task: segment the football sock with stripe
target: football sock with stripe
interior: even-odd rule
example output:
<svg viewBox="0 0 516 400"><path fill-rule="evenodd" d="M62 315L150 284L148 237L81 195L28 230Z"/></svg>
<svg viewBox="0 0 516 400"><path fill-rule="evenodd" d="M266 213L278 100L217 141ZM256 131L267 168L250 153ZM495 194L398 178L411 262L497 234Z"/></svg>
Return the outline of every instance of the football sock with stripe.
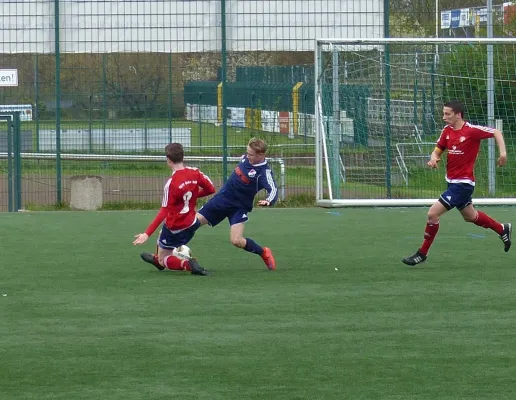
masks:
<svg viewBox="0 0 516 400"><path fill-rule="evenodd" d="M178 257L171 255L170 256L166 256L164 259L164 265L167 269L172 270L183 270L190 271L190 268L187 260L183 260L178 258Z"/></svg>
<svg viewBox="0 0 516 400"><path fill-rule="evenodd" d="M439 222L438 222L434 224L427 223L426 225L423 244L419 250L420 254L427 255L430 248L438 232L439 228Z"/></svg>
<svg viewBox="0 0 516 400"><path fill-rule="evenodd" d="M263 253L263 248L251 239L249 238L245 238L246 242L244 249L246 251L260 255Z"/></svg>
<svg viewBox="0 0 516 400"><path fill-rule="evenodd" d="M487 229L491 229L497 233L498 235L502 235L504 231L503 225L490 217L486 214L480 211L478 211L476 220L472 222L476 225L483 227Z"/></svg>

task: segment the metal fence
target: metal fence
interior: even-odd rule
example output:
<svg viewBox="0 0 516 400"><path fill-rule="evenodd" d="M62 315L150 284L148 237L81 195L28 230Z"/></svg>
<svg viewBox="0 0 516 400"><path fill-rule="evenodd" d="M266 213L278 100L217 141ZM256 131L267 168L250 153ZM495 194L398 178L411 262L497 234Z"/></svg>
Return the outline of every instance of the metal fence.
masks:
<svg viewBox="0 0 516 400"><path fill-rule="evenodd" d="M314 197L315 168L313 131L314 39L318 37L382 37L387 35L434 36L436 23L434 10L402 7L402 2L379 0L305 0L271 1L220 0L178 1L139 0L124 1L98 0L11 0L0 4L0 69L17 69L18 86L6 87L0 81L0 111L20 111L21 181L20 187L21 208L47 206L68 202L70 197L70 179L78 174L103 176L104 199L107 203L130 204L158 204L168 172L165 164L143 156L159 156L167 142L178 141L184 144L191 163L204 169L219 187L231 172L235 163L233 157L242 153L249 138L255 136L265 137L270 146L272 166L278 180L282 177L285 200ZM361 159L360 154L381 132L375 133L374 113L381 113L382 108L372 92L367 100L360 93L343 100L346 121L353 119L355 126L343 154L350 162ZM412 83L400 82L399 107L411 132L411 115L423 125L431 108L417 92L425 89L425 82L419 82L415 93ZM375 66L347 64L343 59L343 86L349 73L361 87L382 76ZM0 157L0 210L7 210L8 160ZM396 60L414 69L426 59L422 55L401 54ZM0 153L6 153L8 131L6 122L0 122ZM31 158L30 153L51 155ZM428 91L428 101L436 95ZM370 104L371 114L364 112Z"/></svg>
<svg viewBox="0 0 516 400"><path fill-rule="evenodd" d="M248 139L253 136L265 137L270 146L271 164L278 181L282 181L283 197L312 196L314 189L314 155L311 121L303 123L303 136L298 121L293 132L292 111L282 109L281 102L292 102L292 98L279 100L285 91L281 84L289 83L290 92L297 82L313 83L313 51L315 36L357 36L380 37L384 31L384 0L364 1L356 0L336 1L292 0L287 2L226 0L218 1L178 1L17 0L0 3L0 69L17 69L18 85L14 87L0 87L0 106L23 105L21 129L21 205L22 209L69 202L71 177L78 175L97 175L103 177L104 200L108 203L159 204L163 184L169 172L165 164L152 157L162 154L166 143L177 140L185 145L190 163L205 170L219 187L236 164L233 157L243 153ZM237 81L278 83L277 93L270 93L270 98L279 101L276 108L265 110L255 103L252 123L241 107L229 107L226 84ZM197 81L216 81L221 107L209 108L200 102L185 103L185 84ZM0 159L0 210L7 210L7 191L9 176L6 156ZM0 123L0 153L6 155L8 130L6 121Z"/></svg>

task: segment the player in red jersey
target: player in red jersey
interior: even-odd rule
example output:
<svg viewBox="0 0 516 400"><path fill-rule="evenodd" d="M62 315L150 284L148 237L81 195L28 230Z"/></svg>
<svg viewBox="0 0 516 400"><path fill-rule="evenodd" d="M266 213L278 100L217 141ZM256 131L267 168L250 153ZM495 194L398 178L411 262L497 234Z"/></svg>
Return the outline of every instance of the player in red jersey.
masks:
<svg viewBox="0 0 516 400"><path fill-rule="evenodd" d="M464 120L464 107L459 101L451 101L444 105L443 112L443 119L447 124L440 135L428 165L432 168L437 168L442 153L447 150L446 180L448 184L448 188L430 208L427 215L427 221L423 243L416 253L403 259L403 263L410 265L416 265L426 260L429 249L439 229L439 221L441 216L453 208L457 208L466 222L471 222L479 226L495 231L503 242L505 252L509 251L511 245L512 225L508 223L499 223L484 213L475 209L472 203L472 195L475 186L474 167L479 150L481 140L494 137L499 149L498 166L504 166L507 161L506 149L503 135L499 130L487 127L470 124Z"/></svg>
<svg viewBox="0 0 516 400"><path fill-rule="evenodd" d="M197 199L215 193L215 189L210 179L198 169L184 166L183 162L184 152L182 145L178 143L171 143L165 148L168 167L172 168L172 175L165 185L162 206L155 218L144 232L136 235L133 244L138 245L145 243L148 239L160 225L164 221L158 241L158 249L157 256L149 253L142 253L141 256L143 260L152 264L160 270L186 270L197 275L206 275L207 271L202 268L195 259L183 260L173 255L173 250L178 247L187 244L193 237L200 224L196 217L196 205Z"/></svg>

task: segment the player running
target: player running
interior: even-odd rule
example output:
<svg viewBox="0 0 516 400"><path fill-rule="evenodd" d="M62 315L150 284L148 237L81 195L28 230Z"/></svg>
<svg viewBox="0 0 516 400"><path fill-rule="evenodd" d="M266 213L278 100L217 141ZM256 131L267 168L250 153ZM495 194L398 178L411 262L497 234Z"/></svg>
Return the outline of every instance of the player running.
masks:
<svg viewBox="0 0 516 400"><path fill-rule="evenodd" d="M475 186L474 167L479 150L481 140L494 137L499 149L498 166L504 166L507 161L506 149L503 135L499 130L487 127L470 124L464 120L464 107L459 101L451 101L444 105L443 112L443 119L447 124L440 135L428 165L433 168L437 168L442 153L447 150L446 180L448 184L448 188L430 208L427 215L427 221L423 243L416 253L403 259L403 263L413 266L425 261L430 247L438 232L440 217L453 208L457 208L466 222L471 222L479 226L495 231L503 242L505 252L509 251L511 244L512 227L510 223L499 223L484 213L475 209L472 203L472 195Z"/></svg>

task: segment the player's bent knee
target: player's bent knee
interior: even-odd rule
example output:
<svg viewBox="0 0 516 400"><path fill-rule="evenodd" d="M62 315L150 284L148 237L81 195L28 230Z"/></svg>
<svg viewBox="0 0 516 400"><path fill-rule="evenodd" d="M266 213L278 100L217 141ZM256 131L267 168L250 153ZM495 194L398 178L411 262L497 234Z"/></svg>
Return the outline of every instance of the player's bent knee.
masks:
<svg viewBox="0 0 516 400"><path fill-rule="evenodd" d="M467 215L463 215L463 217L464 221L472 223L476 221L476 215L475 215L465 214Z"/></svg>
<svg viewBox="0 0 516 400"><path fill-rule="evenodd" d="M173 250L171 250L159 248L158 253L158 262L161 266L165 266L164 263L165 258L170 255L173 255Z"/></svg>
<svg viewBox="0 0 516 400"><path fill-rule="evenodd" d="M431 208L427 214L427 222L431 224L435 224L439 223L440 218L442 214L433 210Z"/></svg>
<svg viewBox="0 0 516 400"><path fill-rule="evenodd" d="M235 236L236 237L231 237L230 240L231 244L237 247L241 248L245 247L245 240L243 237Z"/></svg>
<svg viewBox="0 0 516 400"><path fill-rule="evenodd" d="M197 212L196 217L199 221L201 225L205 225L209 223L207 219L202 215L198 213Z"/></svg>
<svg viewBox="0 0 516 400"><path fill-rule="evenodd" d="M439 216L435 215L429 213L427 216L427 223L432 224L438 224L440 219Z"/></svg>

